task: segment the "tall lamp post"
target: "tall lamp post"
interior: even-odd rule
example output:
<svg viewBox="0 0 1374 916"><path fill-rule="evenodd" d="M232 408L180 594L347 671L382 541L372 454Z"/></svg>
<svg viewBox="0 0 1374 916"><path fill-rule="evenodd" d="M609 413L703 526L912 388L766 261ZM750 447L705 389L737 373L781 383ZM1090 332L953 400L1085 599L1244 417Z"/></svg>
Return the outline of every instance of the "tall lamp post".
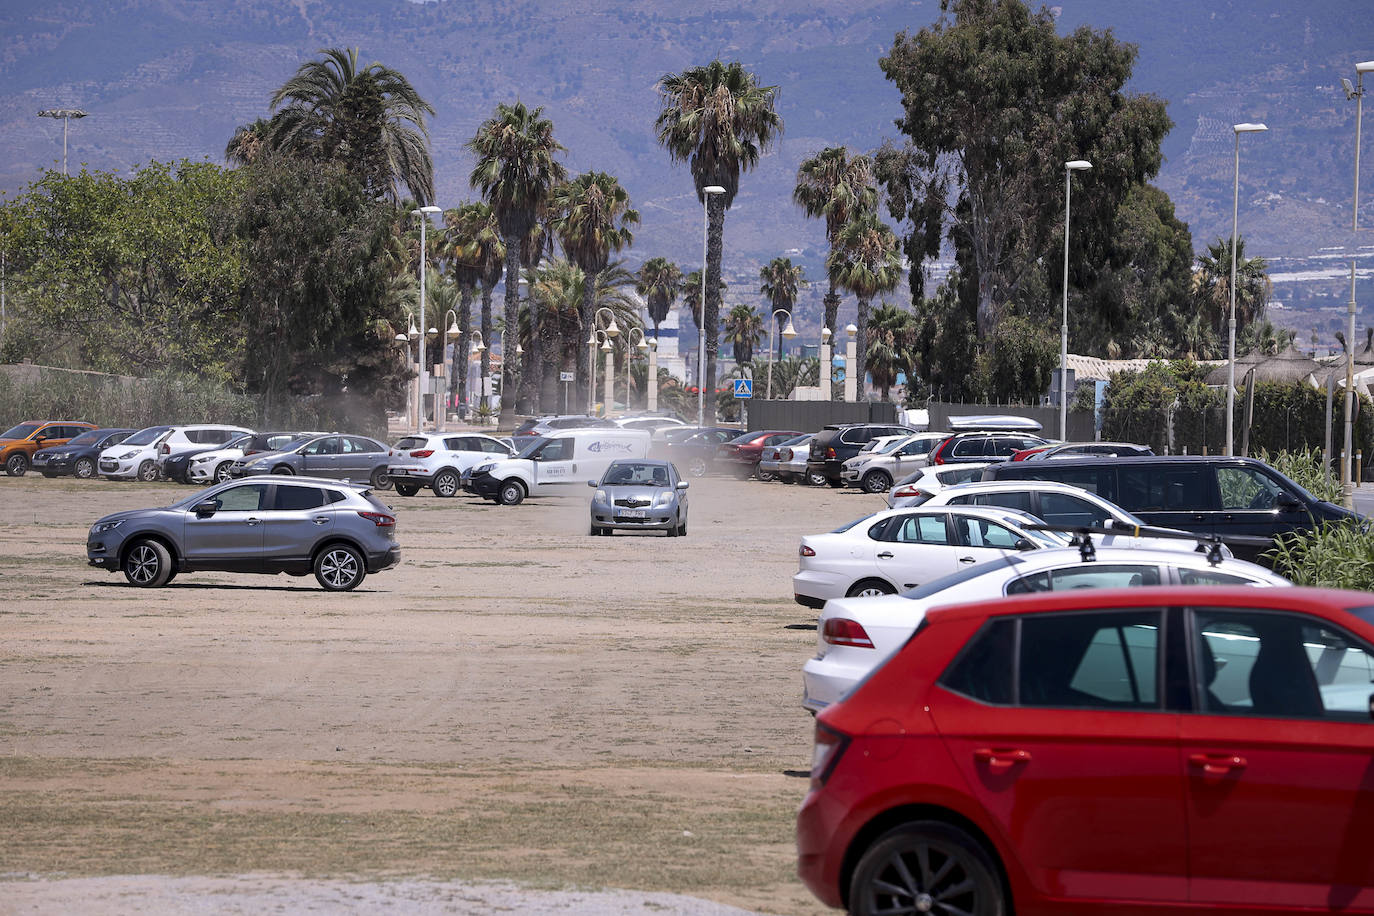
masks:
<svg viewBox="0 0 1374 916"><path fill-rule="evenodd" d="M429 221L429 215L440 213L442 208L430 205L411 210L411 214L420 217L421 238L419 275L420 285L419 319L421 328L425 329L427 251L426 242L426 232ZM420 421L418 429L422 431L425 417L424 398L427 387L427 377L425 345L421 344L422 356L420 360L419 382L420 390L418 410Z"/></svg>
<svg viewBox="0 0 1374 916"><path fill-rule="evenodd" d="M1060 441L1067 441L1067 377L1068 310L1069 235L1070 217L1071 181L1072 172L1092 169L1092 164L1085 160L1072 160L1065 163L1066 174L1065 183L1064 265L1063 284L1063 306L1061 330L1061 352L1059 385L1060 389L1060 410L1059 437Z"/></svg>
<svg viewBox="0 0 1374 916"><path fill-rule="evenodd" d="M478 384L469 386L470 395L475 395L479 406L486 402L482 399L486 396L485 387L482 382L480 367L480 355L487 350L480 330L473 328L470 332L474 340L470 343L471 351L479 355L479 375ZM464 370L465 374L470 370L470 359L466 353Z"/></svg>
<svg viewBox="0 0 1374 916"><path fill-rule="evenodd" d="M790 310L778 308L773 311L769 332L769 357L767 387L766 393L767 399L771 400L771 390L773 359L773 349L774 333L779 315L786 315L788 320L786 325L781 333L782 337L789 340L797 336Z"/></svg>
<svg viewBox="0 0 1374 916"><path fill-rule="evenodd" d="M595 401L596 395L595 388L597 332L602 332L600 325L601 316L603 312L611 317L603 332L603 339L606 345L603 349L609 349L610 339L619 334L619 329L615 322L614 313L609 307L599 307L594 314L592 324L593 332L588 340L589 350L589 363L591 374L588 387L588 415L595 415ZM605 407L609 411L611 406L608 402Z"/></svg>
<svg viewBox="0 0 1374 916"><path fill-rule="evenodd" d="M1230 296L1228 330L1228 382L1226 394L1226 456L1234 455L1234 436L1235 356L1236 318L1237 240L1238 236L1238 187L1239 165L1239 138L1242 133L1267 131L1267 126L1262 123L1241 123L1233 126L1235 141L1233 200L1233 229L1231 255Z"/></svg>
<svg viewBox="0 0 1374 916"><path fill-rule="evenodd" d="M454 379L451 372L445 367L443 379L441 405L436 412L436 432L441 432L445 430L448 409L449 394L455 389ZM446 332L447 343L455 342L461 333L456 320L456 310L448 309L445 314L445 319L452 317ZM441 365L447 367L449 363L447 356L447 344L445 344Z"/></svg>
<svg viewBox="0 0 1374 916"><path fill-rule="evenodd" d="M643 352L649 350L642 329L638 327L632 327L627 332L625 365L626 379L626 396L625 405L627 415L630 411L631 362L633 355L632 348L637 349ZM634 334L639 334L638 344L634 340Z"/></svg>
<svg viewBox="0 0 1374 916"><path fill-rule="evenodd" d="M1354 474L1352 462L1354 444L1353 423L1354 391L1353 387L1354 365L1354 344L1356 305L1356 263L1352 258L1350 293L1348 306L1347 367L1344 406L1344 448L1342 458L1341 476L1344 506L1353 509ZM1357 100L1356 136L1354 162L1354 191L1352 211L1352 231L1358 232L1360 158L1363 90L1362 83L1364 73L1374 71L1374 60L1356 63L1357 82L1353 90L1348 79L1342 79L1347 98Z"/></svg>
<svg viewBox="0 0 1374 916"><path fill-rule="evenodd" d="M831 341L832 333L828 327L822 327L821 332L821 341L819 350L820 368L818 380L821 400L828 401L832 399L832 376L833 372L832 365Z"/></svg>
<svg viewBox="0 0 1374 916"><path fill-rule="evenodd" d="M410 361L410 342L419 340L420 335L415 323L414 317L412 313L409 317L409 327L407 332L396 334L394 340L402 346L406 361ZM407 407L406 412L407 424L413 426L417 432L419 428L416 418L415 405L416 386L413 382L407 386ZM416 360L419 361L419 347L417 346Z"/></svg>
<svg viewBox="0 0 1374 916"><path fill-rule="evenodd" d="M37 116L63 120L63 176L68 174L67 162L68 138L68 128L70 120L84 118L89 114L85 111L80 109L48 109L39 111Z"/></svg>
<svg viewBox="0 0 1374 916"><path fill-rule="evenodd" d="M702 187L703 213L703 257L700 289L700 310L697 323L699 332L697 381L698 389L698 405L697 424L698 428L702 427L704 419L705 361L706 336L704 322L706 295L709 223L708 204L711 195L725 193L725 188L716 185Z"/></svg>

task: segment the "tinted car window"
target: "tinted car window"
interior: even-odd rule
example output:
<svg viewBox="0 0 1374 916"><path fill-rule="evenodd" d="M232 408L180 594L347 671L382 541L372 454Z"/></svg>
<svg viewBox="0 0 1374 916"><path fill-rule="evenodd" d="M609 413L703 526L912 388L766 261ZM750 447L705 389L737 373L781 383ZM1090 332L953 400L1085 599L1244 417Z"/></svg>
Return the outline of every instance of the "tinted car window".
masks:
<svg viewBox="0 0 1374 916"><path fill-rule="evenodd" d="M1159 585L1161 580L1159 568L1153 565L1133 564L1108 564L1092 563L1083 565L1043 571L1014 580L1006 588L1007 595L1085 588L1120 588L1147 585Z"/></svg>
<svg viewBox="0 0 1374 916"><path fill-rule="evenodd" d="M987 440L980 438L968 438L954 443L951 452L951 456L960 458L969 457L982 457Z"/></svg>
<svg viewBox="0 0 1374 916"><path fill-rule="evenodd" d="M1158 706L1157 678L1161 616L1159 612L1128 612L1033 615L1022 618L1019 652L1018 700L1020 705L1083 708L1154 708Z"/></svg>
<svg viewBox="0 0 1374 916"><path fill-rule="evenodd" d="M1173 467L1123 466L1118 469L1118 499L1113 500L1130 511L1208 510L1213 507L1212 492L1208 478L1210 469L1200 466Z"/></svg>
<svg viewBox="0 0 1374 916"><path fill-rule="evenodd" d="M95 445L106 435L95 431L84 431L70 440L69 445L76 446Z"/></svg>
<svg viewBox="0 0 1374 916"><path fill-rule="evenodd" d="M313 509L325 505L325 493L318 487L278 484L273 509L280 511L297 511Z"/></svg>
<svg viewBox="0 0 1374 916"><path fill-rule="evenodd" d="M398 441L395 448L399 450L403 450L422 449L428 446L428 439L425 437L407 436ZM447 447L454 448L451 444ZM450 443L455 440L449 440Z"/></svg>
<svg viewBox="0 0 1374 916"><path fill-rule="evenodd" d="M1026 492L995 492L966 497L960 497L961 500L971 500L973 504L977 505L1003 507L1027 512L1031 512L1031 495Z"/></svg>
<svg viewBox="0 0 1374 916"><path fill-rule="evenodd" d="M1106 510L1080 497L1060 493L1042 492L1040 496L1040 517L1050 524L1057 525L1090 526L1099 526L1112 517Z"/></svg>
<svg viewBox="0 0 1374 916"><path fill-rule="evenodd" d="M361 437L345 437L345 451L355 453L374 453L385 450L381 444L369 439Z"/></svg>
<svg viewBox="0 0 1374 916"><path fill-rule="evenodd" d="M946 688L989 704L1007 705L1013 702L1012 677L1016 630L1016 621L1012 619L1001 619L990 622L976 635L939 682Z"/></svg>

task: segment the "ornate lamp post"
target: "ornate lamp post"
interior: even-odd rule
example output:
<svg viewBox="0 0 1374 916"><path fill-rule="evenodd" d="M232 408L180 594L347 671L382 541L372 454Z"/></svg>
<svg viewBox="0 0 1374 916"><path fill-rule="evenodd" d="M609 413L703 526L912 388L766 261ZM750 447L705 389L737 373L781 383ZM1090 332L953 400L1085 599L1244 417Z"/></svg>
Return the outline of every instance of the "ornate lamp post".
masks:
<svg viewBox="0 0 1374 916"><path fill-rule="evenodd" d="M789 310L779 308L773 311L769 332L769 356L766 397L771 401L771 390L773 359L773 349L774 333L776 326L776 319L778 315L786 315L788 320L786 325L781 333L782 337L789 340L796 337L797 333L793 324L792 315Z"/></svg>

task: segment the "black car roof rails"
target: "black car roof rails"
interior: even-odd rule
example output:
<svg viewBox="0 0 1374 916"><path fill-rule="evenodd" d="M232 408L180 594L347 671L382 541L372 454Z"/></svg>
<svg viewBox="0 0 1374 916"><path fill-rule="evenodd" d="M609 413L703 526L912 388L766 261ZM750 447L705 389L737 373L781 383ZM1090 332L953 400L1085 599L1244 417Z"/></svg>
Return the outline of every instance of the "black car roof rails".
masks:
<svg viewBox="0 0 1374 916"><path fill-rule="evenodd" d="M1145 526L1122 525L1109 527L1091 526L1053 525L1041 523L1025 525L1026 529L1073 534L1070 545L1079 547L1083 562L1091 562L1097 557L1091 535L1120 535L1197 541L1197 552L1205 552L1208 564L1215 567L1223 561L1222 546L1228 544L1255 546L1267 546L1273 544L1269 538L1241 537L1224 538L1215 534L1197 534L1174 529Z"/></svg>

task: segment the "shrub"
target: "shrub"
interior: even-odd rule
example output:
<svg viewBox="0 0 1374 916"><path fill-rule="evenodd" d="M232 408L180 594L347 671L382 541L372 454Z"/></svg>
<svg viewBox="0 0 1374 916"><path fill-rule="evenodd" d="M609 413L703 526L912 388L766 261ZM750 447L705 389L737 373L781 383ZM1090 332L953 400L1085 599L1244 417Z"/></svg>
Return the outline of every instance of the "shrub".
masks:
<svg viewBox="0 0 1374 916"><path fill-rule="evenodd" d="M1281 538L1275 548L1265 554L1275 570L1298 585L1374 591L1374 541L1364 521L1349 520L1337 523L1329 523L1310 530L1289 533Z"/></svg>

